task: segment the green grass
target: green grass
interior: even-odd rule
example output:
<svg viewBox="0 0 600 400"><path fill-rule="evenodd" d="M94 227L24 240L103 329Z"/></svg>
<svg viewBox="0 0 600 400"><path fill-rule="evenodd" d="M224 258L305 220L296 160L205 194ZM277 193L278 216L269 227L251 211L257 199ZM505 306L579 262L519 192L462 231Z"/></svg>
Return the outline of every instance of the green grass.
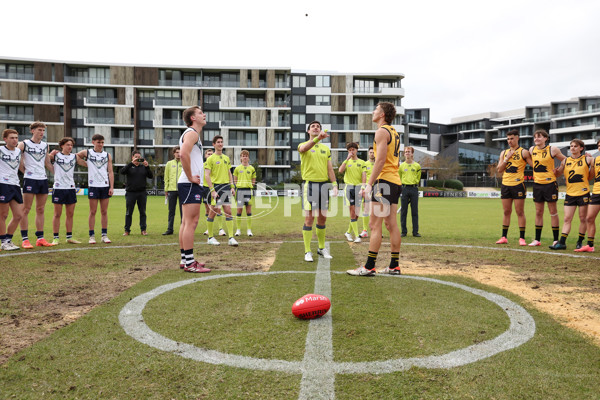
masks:
<svg viewBox="0 0 600 400"><path fill-rule="evenodd" d="M125 334L118 321L118 313L129 300L163 284L196 277L179 271L177 237L160 235L166 228L166 209L163 198L148 198L148 236L142 237L134 227L132 236L121 237L124 218L124 197L111 199L109 232L113 245L61 245L42 255L37 248L24 256L0 257L0 317L22 312L48 296L77 284L82 291L108 275L120 273L141 274L140 268L164 265L169 266L43 340L11 357L0 369L0 398L102 398L115 399L164 398L249 399L292 399L298 397L301 375L248 370L200 363L145 346ZM437 277L502 295L526 307L536 321L536 334L527 344L475 363L453 369L415 369L387 374L349 374L336 376L335 389L337 399L393 398L420 399L461 399L465 398L524 399L598 398L600 375L600 348L581 334L563 326L514 294L467 279L450 276ZM333 272L331 279L334 359L338 361L366 361L440 354L494 337L507 329L508 317L499 307L477 296L445 285L395 278L353 278ZM191 284L164 294L147 303L143 319L154 330L171 339L229 353L272 359L302 361L308 324L291 316L291 303L302 295L314 291L314 274L283 274L277 275L226 278ZM425 199L420 200L421 238L405 237L400 258L446 266L450 270L473 264L499 265L543 285L579 286L583 291L597 291L600 280L597 253L580 258L560 257L543 246L535 249L549 254L534 253L517 245L516 215L511 225L509 251L497 250L494 243L500 235L502 212L499 200L477 199ZM270 215L253 220L254 238L242 237L240 247L196 245L196 254L209 259L217 274L244 270L245 261L268 251L277 251L271 271L315 271L316 264L304 263L301 230L303 220L297 203L288 217L282 203ZM340 273L358 264L341 235L348 225L348 217L340 215L328 219L327 225L332 254L331 271ZM81 239L87 238L87 200L82 198L76 209L74 234ZM534 204L527 200L528 242L533 234ZM421 244L461 244L485 246L490 250L416 245ZM548 212L542 243L551 242ZM203 244L205 221L200 221L196 241ZM46 237L50 236L51 205L47 206ZM569 241L571 254L578 221L574 222ZM352 245L365 258L366 244ZM59 252L54 250L90 248L80 252ZM295 241L279 245L265 241Z"/></svg>

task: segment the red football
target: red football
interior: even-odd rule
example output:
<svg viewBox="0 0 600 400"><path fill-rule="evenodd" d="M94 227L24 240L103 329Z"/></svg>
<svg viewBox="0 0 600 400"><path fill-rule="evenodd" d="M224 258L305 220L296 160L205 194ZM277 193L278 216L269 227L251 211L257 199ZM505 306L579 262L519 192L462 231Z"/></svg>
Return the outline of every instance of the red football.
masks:
<svg viewBox="0 0 600 400"><path fill-rule="evenodd" d="M292 304L292 313L297 317L301 319L312 319L321 317L329 311L331 304L330 300L326 296L315 294L306 294Z"/></svg>

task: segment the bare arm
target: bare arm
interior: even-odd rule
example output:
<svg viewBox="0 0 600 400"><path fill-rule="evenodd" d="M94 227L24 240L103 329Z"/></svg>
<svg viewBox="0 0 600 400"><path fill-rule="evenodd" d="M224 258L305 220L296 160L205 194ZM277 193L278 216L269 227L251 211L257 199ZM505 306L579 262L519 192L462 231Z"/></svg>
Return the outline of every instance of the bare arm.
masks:
<svg viewBox="0 0 600 400"><path fill-rule="evenodd" d="M109 180L109 196L112 196L114 192L114 174L113 167L112 158L110 154L108 154L107 172Z"/></svg>
<svg viewBox="0 0 600 400"><path fill-rule="evenodd" d="M188 178L190 182L200 184L201 182L201 177L198 175L192 176L191 167L191 152L193 148L197 141L197 136L192 135L188 131L188 134L184 135L181 148L181 162L183 171Z"/></svg>
<svg viewBox="0 0 600 400"><path fill-rule="evenodd" d="M514 153L515 152L511 149L506 155L506 150L501 153L498 163L497 170L499 173L503 173L505 170L507 166L508 162L507 160L511 158Z"/></svg>

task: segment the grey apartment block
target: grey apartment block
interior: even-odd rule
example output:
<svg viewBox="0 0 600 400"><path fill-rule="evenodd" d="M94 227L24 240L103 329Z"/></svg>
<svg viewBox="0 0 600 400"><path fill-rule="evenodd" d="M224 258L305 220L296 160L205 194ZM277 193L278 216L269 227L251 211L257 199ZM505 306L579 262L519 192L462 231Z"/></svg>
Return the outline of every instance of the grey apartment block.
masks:
<svg viewBox="0 0 600 400"><path fill-rule="evenodd" d="M298 72L288 68L238 68L123 65L23 59L0 59L0 130L10 128L18 130L22 139L29 137L28 125L39 119L47 124L47 140L52 146L65 136L74 137L77 150L91 146L91 136L96 133L104 134L106 148L113 156L116 168L129 162L131 151L135 149L162 166L171 158L171 153L185 127L182 118L183 109L199 104L207 115L208 122L203 131L204 146L211 148L214 135L224 136L226 153L231 157L233 166L239 164L241 149L249 150L251 161L261 166L263 182L274 184L288 182L298 159L297 145L306 139L306 123L318 118L331 134L329 139L334 161L345 158L345 143L351 141L359 142L363 152L372 144L375 127L371 119L371 113L379 101L390 101L397 105L398 117L394 124L399 132L403 132L402 119L404 112L401 102L405 94L401 84L403 74L345 74L326 72Z"/></svg>

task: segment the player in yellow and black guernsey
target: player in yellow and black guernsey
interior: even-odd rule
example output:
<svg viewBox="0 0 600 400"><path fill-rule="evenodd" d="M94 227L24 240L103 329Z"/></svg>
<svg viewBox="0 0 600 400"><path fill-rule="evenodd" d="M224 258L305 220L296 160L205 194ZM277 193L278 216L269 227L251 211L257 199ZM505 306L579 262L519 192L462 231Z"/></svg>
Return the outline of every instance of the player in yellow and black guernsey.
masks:
<svg viewBox="0 0 600 400"><path fill-rule="evenodd" d="M548 144L549 136L545 130L541 129L534 132L534 141L535 145L530 148L530 152L533 164L533 175L534 179L533 196L536 211L535 222L535 238L528 246L541 246L541 234L543 226L544 203L547 203L551 218L551 224L554 240L553 246L559 240L559 220L557 208L558 194L558 185L556 179L557 168L555 168L555 160L561 162L566 158L557 147L553 147Z"/></svg>
<svg viewBox="0 0 600 400"><path fill-rule="evenodd" d="M600 210L600 140L597 141L598 154L594 160L590 172L590 177L594 177L594 181L586 219L588 240L587 244L579 249L575 249L576 252L594 252L594 238L596 230L595 220Z"/></svg>
<svg viewBox="0 0 600 400"><path fill-rule="evenodd" d="M316 232L318 240L318 254L329 259L333 258L325 247L325 239L327 212L329 205L329 190L333 185L333 195L337 196L338 191L336 179L331 160L331 155L329 147L320 142L329 136L326 131L322 131L322 127L320 121L313 121L308 126L309 141L298 144L301 162L301 174L304 181L302 189L302 205L304 213L303 237L305 249L305 261L312 262L313 260L310 245L312 237L312 228L315 216L317 216Z"/></svg>
<svg viewBox="0 0 600 400"><path fill-rule="evenodd" d="M503 151L500 156L497 169L499 173L503 173L501 189L501 197L503 209L503 219L502 236L495 244L507 244L507 233L510 225L513 203L518 218L518 222L520 233L519 245L523 246L527 245L525 238L526 219L524 212L524 204L526 196L526 189L524 183L524 170L527 164L532 165L532 163L529 151L524 149L519 146L519 132L516 130L507 131L507 142L510 148Z"/></svg>
<svg viewBox="0 0 600 400"><path fill-rule="evenodd" d="M564 173L567 187L564 205L564 219L562 233L559 242L549 247L554 250L562 250L566 249L566 240L571 228L571 223L577 207L579 207L579 216L580 220L579 235L576 246L576 250L582 248L582 243L585 237L587 226L587 210L590 198L589 180L590 174L590 168L593 162L593 158L583 153L585 149L585 145L583 140L575 139L570 142L570 150L571 156L562 161L561 165L558 170L559 175Z"/></svg>
<svg viewBox="0 0 600 400"><path fill-rule="evenodd" d="M396 213L398 202L401 192L401 181L399 175L400 136L391 125L396 115L396 106L388 102L380 102L373 113L372 120L378 127L375 136L374 144L375 162L371 176L368 181L363 192L363 196L371 196L372 200L371 209L371 223L372 235L369 244L369 252L365 266L354 269L348 270L347 273L354 276L375 276L375 266L382 239L382 224L384 220L390 236L391 260L389 266L382 272L388 274L399 275L401 271L399 265L399 254L401 239L396 217Z"/></svg>
<svg viewBox="0 0 600 400"><path fill-rule="evenodd" d="M339 168L339 173L344 175L344 185L345 201L349 208L350 214L350 222L347 230L345 234L346 239L351 242L360 243L361 239L358 232L358 214L356 210L356 206L360 207L362 197L361 192L366 182L366 173L364 169L364 161L357 157L358 147L358 143L351 142L346 145L348 153L347 159L343 162ZM354 234L354 239L352 236L352 231Z"/></svg>

